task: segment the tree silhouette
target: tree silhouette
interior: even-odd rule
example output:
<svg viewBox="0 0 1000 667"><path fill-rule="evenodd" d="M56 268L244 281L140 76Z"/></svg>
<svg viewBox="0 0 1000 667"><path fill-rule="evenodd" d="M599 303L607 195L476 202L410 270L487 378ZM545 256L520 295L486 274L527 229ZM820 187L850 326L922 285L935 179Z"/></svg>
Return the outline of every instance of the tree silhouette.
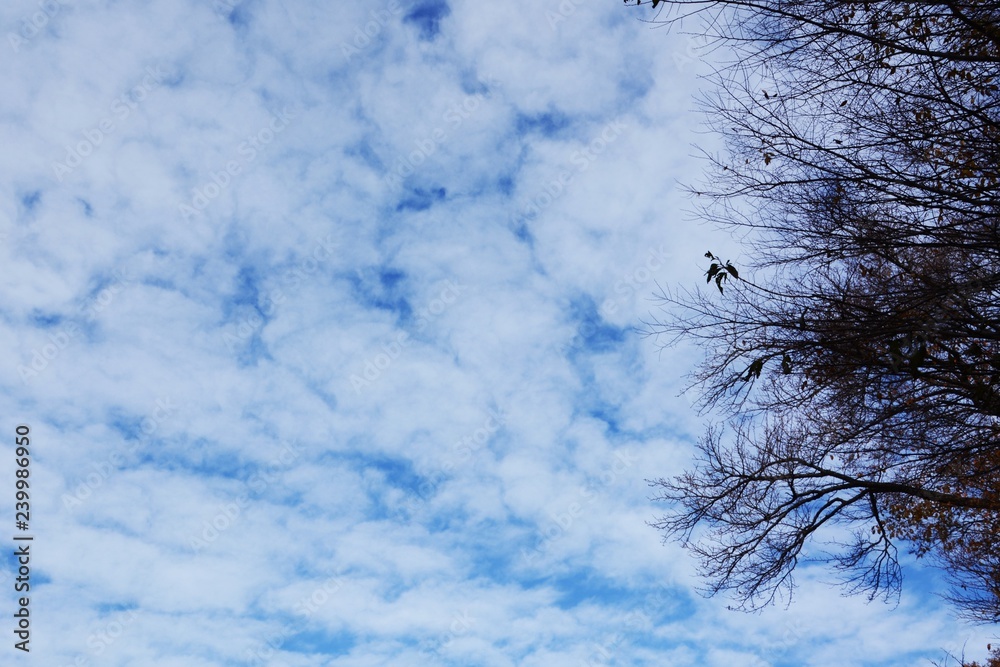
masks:
<svg viewBox="0 0 1000 667"><path fill-rule="evenodd" d="M996 541L1000 494L1000 4L983 2L658 1L668 23L701 18L706 35L733 54L712 76L714 86L702 99L713 128L727 140L724 153L708 156L712 186L692 189L700 216L746 237L749 261L725 262L709 251L707 277L719 290L662 292L666 316L647 322L649 334L700 341L707 356L693 377L703 409L717 411L726 427L713 426L700 443L701 458L694 469L676 478L650 482L673 511L654 524L670 537L680 537L700 559L710 592L731 591L752 610L794 587L792 575L811 539L825 535L827 552L813 558L832 562L852 591L891 596L900 590L899 544L945 568L953 584L948 596L963 614L980 622L1000 619L1000 555Z"/></svg>

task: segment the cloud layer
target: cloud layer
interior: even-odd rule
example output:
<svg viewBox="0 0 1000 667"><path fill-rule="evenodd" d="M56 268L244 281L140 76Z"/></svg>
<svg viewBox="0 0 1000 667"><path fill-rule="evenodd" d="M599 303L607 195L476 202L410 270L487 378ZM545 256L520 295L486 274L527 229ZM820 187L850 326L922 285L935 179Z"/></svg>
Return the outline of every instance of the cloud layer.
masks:
<svg viewBox="0 0 1000 667"><path fill-rule="evenodd" d="M986 635L953 622L918 572L897 609L839 597L818 571L804 570L795 605L748 618L697 596L692 560L645 525L657 514L644 479L674 474L688 465L701 422L678 393L692 350L662 351L633 330L652 308L656 284L693 283L705 248L736 250L731 239L690 219L677 184L700 173L690 144L713 145L692 109L704 64L689 37L652 28L619 2L473 3L440 0L355 3L243 1L125 3L16 0L0 9L6 36L0 70L6 94L0 162L0 250L6 269L0 285L4 415L33 427L32 653L48 665L546 665L903 665L968 643L978 651ZM0 461L4 479L13 479L12 455ZM10 587L15 565L8 559L3 586Z"/></svg>

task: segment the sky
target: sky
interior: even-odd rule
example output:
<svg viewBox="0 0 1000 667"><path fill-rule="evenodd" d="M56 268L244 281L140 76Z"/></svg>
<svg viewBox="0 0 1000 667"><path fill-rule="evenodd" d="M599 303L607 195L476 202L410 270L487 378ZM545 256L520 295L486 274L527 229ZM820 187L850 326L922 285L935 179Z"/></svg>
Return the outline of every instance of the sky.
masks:
<svg viewBox="0 0 1000 667"><path fill-rule="evenodd" d="M658 310L657 287L700 283L706 249L740 261L740 248L728 232L698 223L679 184L697 182L706 166L695 147L717 149L693 101L712 63L696 38L648 23L651 14L614 0L476 3L451 0L135 2L10 0L2 5L0 204L0 412L7 445L0 459L0 505L9 527L0 572L3 664L168 667L435 665L580 667L601 665L814 666L926 664L948 651L982 657L991 629L960 624L934 593L941 582L909 563L899 605L842 597L824 568L802 568L794 600L753 616L728 610L726 597L703 599L693 558L647 524L664 513L645 480L677 474L689 466L706 420L680 392L700 353L691 347L665 349L636 330ZM30 656L14 646L17 563L14 521L16 425L30 426Z"/></svg>

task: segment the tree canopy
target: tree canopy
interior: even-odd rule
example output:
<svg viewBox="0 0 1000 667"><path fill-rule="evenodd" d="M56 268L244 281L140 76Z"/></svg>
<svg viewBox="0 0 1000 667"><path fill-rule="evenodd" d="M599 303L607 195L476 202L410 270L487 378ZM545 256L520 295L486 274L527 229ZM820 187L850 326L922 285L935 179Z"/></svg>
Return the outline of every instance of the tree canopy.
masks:
<svg viewBox="0 0 1000 667"><path fill-rule="evenodd" d="M684 1L657 0L660 19L672 23L700 20L703 33L733 56L712 75L712 86L702 99L713 129L725 138L725 151L708 156L712 185L691 189L700 216L746 237L748 259L737 261L707 253L709 290L663 292L665 316L649 321L648 334L703 343L707 356L693 376L703 407L721 416L700 442L701 457L693 469L675 478L651 481L671 512L655 523L670 538L680 537L699 558L711 592L732 591L745 609L754 609L793 589L793 571L805 556L807 541L823 540L824 559L840 570L850 590L892 597L901 583L897 548L901 546L942 566L952 582L947 596L965 616L982 622L1000 619L1000 109L1000 2Z"/></svg>

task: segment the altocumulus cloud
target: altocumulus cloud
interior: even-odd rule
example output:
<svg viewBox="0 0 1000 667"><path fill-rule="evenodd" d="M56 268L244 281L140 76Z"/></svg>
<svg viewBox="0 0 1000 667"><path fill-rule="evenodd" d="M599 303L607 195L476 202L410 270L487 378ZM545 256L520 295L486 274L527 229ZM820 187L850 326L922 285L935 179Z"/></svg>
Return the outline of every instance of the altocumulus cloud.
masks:
<svg viewBox="0 0 1000 667"><path fill-rule="evenodd" d="M689 558L645 525L656 514L643 479L676 473L687 463L700 427L674 379L692 362L634 335L656 285L696 280L701 253L727 244L679 214L687 203L674 187L701 167L688 156L700 120L687 111L705 64L685 37L652 30L621 4L388 0L368 4L289 0L154 0L144 4L15 0L0 9L8 51L0 63L5 93L0 215L3 377L0 399L10 442L17 423L31 426L30 653L45 665L260 665L465 664L569 666L619 664L903 665L986 637L951 620L915 585L894 611L841 598L806 569L796 605L752 617L726 613L724 601L700 599ZM14 608L7 597L4 652L13 652ZM2 456L4 494L13 494L13 454ZM8 587L21 566L6 558L2 574Z"/></svg>

